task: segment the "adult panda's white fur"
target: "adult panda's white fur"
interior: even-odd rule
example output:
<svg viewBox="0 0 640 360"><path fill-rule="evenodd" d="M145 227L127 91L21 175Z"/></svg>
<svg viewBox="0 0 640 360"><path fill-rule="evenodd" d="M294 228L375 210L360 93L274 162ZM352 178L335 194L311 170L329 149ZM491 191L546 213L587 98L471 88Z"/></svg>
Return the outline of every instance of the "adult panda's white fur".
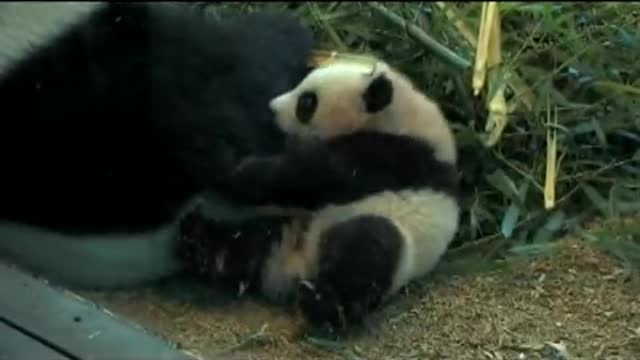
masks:
<svg viewBox="0 0 640 360"><path fill-rule="evenodd" d="M89 14L100 9L105 4L98 2L60 2L53 4L46 2L15 2L9 1L0 3L0 74L4 74L11 65L23 59L34 51L65 31L70 27L86 18Z"/></svg>
<svg viewBox="0 0 640 360"><path fill-rule="evenodd" d="M271 205L311 210L305 230L286 222L282 228L280 241L273 241L271 249L263 260L259 281L261 292L274 300L293 294L299 284L301 309L311 321L338 324L346 318L356 320L395 293L410 281L426 274L436 265L454 237L458 228L460 208L457 199L457 156L455 139L439 107L414 86L408 78L382 61L377 61L374 70L355 64L337 62L314 70L294 89L272 100L270 104L280 128L292 136L304 138L313 145L296 148L282 155L244 160L230 177L229 182L234 199L255 205ZM303 218L295 217L294 224Z"/></svg>
<svg viewBox="0 0 640 360"><path fill-rule="evenodd" d="M279 146L268 126L259 123L268 120L267 99L294 85L299 79L298 72L306 60L311 46L310 32L295 25L290 18L242 18L243 25L204 25L203 15L187 15L185 6L164 4L111 4L95 2L2 2L0 6L0 92L10 96L23 89L21 83L29 83L40 74L44 80L44 90L49 84L62 83L70 93L86 94L88 89L109 94L120 92L135 100L136 72L131 77L131 88L104 89L105 79L122 77L125 70L103 70L100 55L86 50L109 51L114 44L123 44L118 60L138 50L127 48L126 40L145 31L162 33L156 38L148 36L150 46L176 47L175 52L167 51L151 54L160 58L166 72L159 81L166 93L174 92L175 101L158 102L161 106L184 107L184 116L159 116L158 122L165 126L178 117L180 121L173 132L184 138L167 145L167 152L183 155L180 166L176 167L175 159L166 159L167 173L158 172L149 188L174 176L185 179L192 176L215 187L208 174L195 162L205 155L195 155L182 146L197 142L211 130L229 131L239 152L266 153ZM5 259L69 286L108 288L135 285L176 273L181 266L175 257L176 223L186 209L204 201L215 214L232 217L241 216L245 210L227 203L213 195L204 195L206 186L185 185L185 201L169 200L177 204L169 216L143 220L121 217L116 220L94 216L92 225L79 220L74 224L47 219L47 211L54 217L66 208L61 203L57 212L50 203L38 203L38 198L29 196L29 186L20 184L19 171L66 160L55 157L56 149L47 144L35 144L44 156L28 165L11 162L25 152L19 147L1 146L2 194L18 194L12 201L19 202L20 196L37 213L40 205L52 206L34 216L4 205L0 214L0 255ZM15 131L23 140L37 133L40 125L59 124L61 131L51 133L59 141L77 141L69 133L75 129L61 120L77 115L68 111L74 102L52 92L66 108L59 107L42 116L34 111L29 115L16 114L16 120L10 119L6 105L11 108L18 97L1 99L4 126L0 126L0 132ZM226 65L228 57L235 57L236 63L246 67L246 74L217 80L213 88L205 83L207 74ZM87 65L97 65L90 86L73 68L65 78L56 72L73 65L63 62L86 57ZM244 39L252 39L259 34L260 42L252 45L240 39L246 50L225 43L225 50L215 41L235 33ZM207 101L202 90L202 103L192 104L189 98L178 98L184 89L207 88L213 97ZM256 87L233 96L251 96L255 90L258 95L241 103L217 92L237 89L239 83ZM165 205L162 200L174 188L158 194L146 207L152 210ZM127 135L128 126L114 120L114 125L98 124L123 135ZM195 150L210 155L215 168L221 153L215 147ZM262 45L278 52L269 64L264 65ZM101 102L91 97L106 109L118 109L119 100ZM210 122L209 126L190 128L189 118ZM113 150L132 145L119 138L113 140ZM185 80L190 71L199 71L199 77L190 84ZM130 204L144 209L144 198L132 199ZM100 14L113 15L113 23L107 26ZM91 154L80 140L76 152ZM28 110L47 107L34 101ZM93 38L103 36L110 41L90 42ZM188 175L182 165L196 166ZM232 105L219 109L225 98ZM182 66L185 61L199 62L193 66ZM86 115L83 119L89 124L96 119ZM48 180L46 174L40 180L45 188ZM153 155L158 159L167 155L163 152ZM251 81L256 70L261 78ZM75 38L62 38L74 31ZM249 115L236 111L241 106ZM146 143L142 140L138 147L145 149ZM186 43L187 52L178 50ZM138 32L131 36L126 35L126 31ZM19 187L13 190L6 181ZM95 192L98 196L101 188L96 185ZM0 142L8 143L0 133ZM251 108L259 103L260 111ZM17 100L30 98L25 89L26 95ZM161 6L172 7L163 12ZM73 81L77 81L77 88L73 90ZM149 135L158 129L149 128ZM101 201L95 200L96 209ZM49 193L56 192L54 185Z"/></svg>

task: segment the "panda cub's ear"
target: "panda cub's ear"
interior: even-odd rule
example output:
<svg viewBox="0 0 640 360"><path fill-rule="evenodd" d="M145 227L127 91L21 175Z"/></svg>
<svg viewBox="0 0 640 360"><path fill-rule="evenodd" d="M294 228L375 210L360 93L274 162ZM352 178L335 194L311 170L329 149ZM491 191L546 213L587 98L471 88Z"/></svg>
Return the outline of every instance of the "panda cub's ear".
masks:
<svg viewBox="0 0 640 360"><path fill-rule="evenodd" d="M383 72L381 74L375 77L369 84L362 97L365 104L366 111L369 113L375 113L380 111L391 104L393 96L393 86L389 78Z"/></svg>

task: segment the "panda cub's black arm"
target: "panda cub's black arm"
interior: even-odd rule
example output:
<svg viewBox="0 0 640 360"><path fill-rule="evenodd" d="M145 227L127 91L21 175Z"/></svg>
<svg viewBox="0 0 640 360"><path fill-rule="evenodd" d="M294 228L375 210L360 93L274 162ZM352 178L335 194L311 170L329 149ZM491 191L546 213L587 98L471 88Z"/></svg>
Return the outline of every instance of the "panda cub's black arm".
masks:
<svg viewBox="0 0 640 360"><path fill-rule="evenodd" d="M261 205L276 204L282 206L313 208L326 202L326 200L344 180L344 164L341 164L341 159L333 153L331 147L326 144L317 144L309 146L296 148L279 155L246 158L238 165L227 179L224 193L234 201L252 205Z"/></svg>
<svg viewBox="0 0 640 360"><path fill-rule="evenodd" d="M456 186L456 172L454 167L436 160L430 147L409 137L371 132L361 132L335 138L326 142L300 148L292 149L281 155L247 159L239 165L226 181L227 187L225 193L235 201L253 205L275 205L311 209L332 203L343 203L355 200L375 192L429 186L447 191Z"/></svg>

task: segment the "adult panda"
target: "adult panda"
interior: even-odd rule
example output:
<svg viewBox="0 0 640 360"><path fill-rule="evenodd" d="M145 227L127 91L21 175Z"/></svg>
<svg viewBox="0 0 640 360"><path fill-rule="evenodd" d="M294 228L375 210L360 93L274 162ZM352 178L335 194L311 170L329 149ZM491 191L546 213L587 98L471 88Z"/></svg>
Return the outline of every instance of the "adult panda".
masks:
<svg viewBox="0 0 640 360"><path fill-rule="evenodd" d="M205 253L199 263L207 275L254 283L254 287L274 300L298 292L300 308L311 323L343 326L358 321L409 282L428 273L437 263L456 234L459 221L457 154L454 136L438 106L415 87L408 78L382 61L376 61L372 70L359 64L339 61L314 70L294 89L273 99L270 104L280 128L290 135L311 139L311 145L293 148L283 154L246 159L229 175L227 194L235 201L258 206L274 205L310 211L308 221L303 214L289 219L281 217L260 217L244 222L208 221L199 214L190 214L183 222L182 254Z"/></svg>
<svg viewBox="0 0 640 360"><path fill-rule="evenodd" d="M0 253L3 257L68 286L103 288L136 285L175 273L180 267L174 256L176 220L200 195L211 191L211 209L233 217L242 211L214 196L218 175L227 165L230 153L249 155L271 154L282 149L284 138L273 122L268 100L294 86L305 76L313 35L289 15L259 14L216 20L185 5L133 3L47 3L9 2L0 4L0 142Z"/></svg>

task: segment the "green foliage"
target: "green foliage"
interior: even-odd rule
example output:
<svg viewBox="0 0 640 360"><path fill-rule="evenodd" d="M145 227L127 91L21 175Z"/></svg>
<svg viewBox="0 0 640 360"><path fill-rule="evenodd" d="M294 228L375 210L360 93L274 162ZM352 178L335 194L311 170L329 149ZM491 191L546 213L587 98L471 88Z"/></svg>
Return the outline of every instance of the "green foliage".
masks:
<svg viewBox="0 0 640 360"><path fill-rule="evenodd" d="M501 3L503 64L522 79L537 97L532 111L521 108L510 116L510 122L497 146L489 149L482 145L486 115L483 98L475 98L471 93L470 68L462 70L431 50L404 27L386 17L384 11L417 28L467 62L472 61L475 51L441 10L434 3L238 3L207 6L207 10L219 15L227 12L288 9L295 12L314 29L323 48L370 53L381 57L408 74L428 94L439 102L452 123L458 137L466 196L462 230L457 244L492 239L517 253L547 248L544 244L586 217L596 215L612 217L640 211L640 60L640 5L636 3L537 3L515 2ZM557 205L554 210L544 210L543 189L545 170L547 114L558 113L558 157L560 162L556 187ZM474 33L478 31L481 3L447 3Z"/></svg>

